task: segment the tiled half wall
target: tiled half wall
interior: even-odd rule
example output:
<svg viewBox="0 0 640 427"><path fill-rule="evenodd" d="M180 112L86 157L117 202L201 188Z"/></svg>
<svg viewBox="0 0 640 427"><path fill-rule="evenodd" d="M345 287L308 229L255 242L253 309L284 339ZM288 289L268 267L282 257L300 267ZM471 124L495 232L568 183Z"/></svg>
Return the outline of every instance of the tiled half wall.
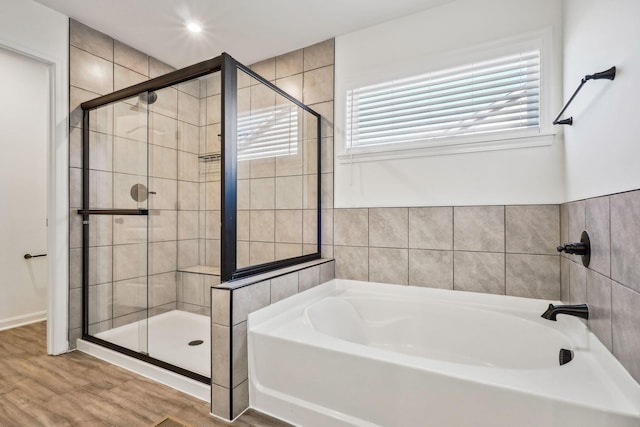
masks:
<svg viewBox="0 0 640 427"><path fill-rule="evenodd" d="M640 383L640 190L573 202L561 205L561 242L579 241L582 230L589 232L591 245L591 261L588 269L584 267L579 256L563 254L561 258L562 300L569 303L587 303L590 308L589 327L630 373Z"/></svg>
<svg viewBox="0 0 640 427"><path fill-rule="evenodd" d="M420 286L547 299L560 299L560 258L556 250L560 237L560 217L558 205L530 205L526 206L489 206L334 209L334 257L336 261L336 277L341 278L406 285Z"/></svg>
<svg viewBox="0 0 640 427"><path fill-rule="evenodd" d="M322 259L233 282L225 283L211 289L212 313L211 336L212 348L212 381L211 390L212 414L228 420L238 417L249 406L247 336L247 317L249 313L335 278L335 264L333 260Z"/></svg>

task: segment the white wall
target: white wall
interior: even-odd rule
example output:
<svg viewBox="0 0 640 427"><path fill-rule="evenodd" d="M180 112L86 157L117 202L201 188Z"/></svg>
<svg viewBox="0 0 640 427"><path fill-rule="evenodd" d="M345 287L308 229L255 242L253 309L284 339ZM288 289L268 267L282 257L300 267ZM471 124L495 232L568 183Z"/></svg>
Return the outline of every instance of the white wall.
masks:
<svg viewBox="0 0 640 427"><path fill-rule="evenodd" d="M562 138L557 135L550 146L483 152L342 164L335 158L335 207L474 205L559 203L564 200L563 151ZM552 69L556 87L552 101L553 107L560 108L561 60L561 3L556 0L458 0L435 8L336 38L335 105L335 156L340 155L344 146L345 98L347 87L356 80L365 79L380 70L387 75L391 66L403 71L418 58L423 62L450 52L531 32L551 28L554 49Z"/></svg>
<svg viewBox="0 0 640 427"><path fill-rule="evenodd" d="M30 0L0 0L0 46L28 55L47 64L50 68L52 92L51 96L48 150L48 197L47 208L49 221L48 234L48 317L48 352L56 354L67 351L68 277L68 133L68 18L61 14Z"/></svg>
<svg viewBox="0 0 640 427"><path fill-rule="evenodd" d="M565 129L567 201L570 201L640 188L640 121L638 117L640 110L640 50L639 46L640 36L640 2L636 0L564 0L564 99L568 98L585 75L605 70L612 66L618 66L615 81L604 80L587 82L566 113L574 117L574 125Z"/></svg>
<svg viewBox="0 0 640 427"><path fill-rule="evenodd" d="M46 64L0 47L0 69L4 70L0 83L0 133L3 142L0 160L0 193L4 202L0 205L0 281L0 329L44 319L46 315L47 295L47 257L25 260L22 255L29 253L35 255L47 252L47 157L50 69Z"/></svg>

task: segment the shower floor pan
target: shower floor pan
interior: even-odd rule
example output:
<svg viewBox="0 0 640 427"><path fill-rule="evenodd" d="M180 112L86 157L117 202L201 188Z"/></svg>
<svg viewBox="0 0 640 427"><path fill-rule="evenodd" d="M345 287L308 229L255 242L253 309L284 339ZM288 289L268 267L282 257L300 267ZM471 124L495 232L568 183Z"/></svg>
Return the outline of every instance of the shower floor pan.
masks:
<svg viewBox="0 0 640 427"><path fill-rule="evenodd" d="M94 336L98 338L138 352L143 351L146 345L149 356L205 376L210 377L211 370L210 355L210 317L178 310L173 310L165 313L99 333ZM198 340L203 342L198 345L189 345L189 343Z"/></svg>
<svg viewBox="0 0 640 427"><path fill-rule="evenodd" d="M148 353L152 357L208 377L210 377L211 368L210 355L211 350L210 339L210 317L177 310L173 310L141 321L121 326L95 335L98 338L137 351L144 348L145 343L140 341L146 331ZM161 368L94 343L78 339L77 344L78 350L169 386L205 401L210 402L210 386L182 375ZM202 344L189 347L189 341L202 340Z"/></svg>

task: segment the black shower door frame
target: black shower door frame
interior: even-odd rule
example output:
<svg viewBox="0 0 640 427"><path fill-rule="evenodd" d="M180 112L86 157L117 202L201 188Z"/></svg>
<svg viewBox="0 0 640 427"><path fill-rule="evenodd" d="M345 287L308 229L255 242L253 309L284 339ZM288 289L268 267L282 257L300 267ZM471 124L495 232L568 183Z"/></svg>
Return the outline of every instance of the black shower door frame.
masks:
<svg viewBox="0 0 640 427"><path fill-rule="evenodd" d="M317 113L236 60L225 52L219 56L184 68L82 103L81 108L83 112L82 129L82 208L77 211L82 218L82 339L99 345L207 384L212 383L210 378L155 358L143 353L132 350L93 336L89 334L89 252L90 232L89 223L91 215L131 215L148 216L149 209L90 209L90 112L102 106L133 97L145 92L152 92L216 72L221 72L221 99L222 104L221 151L222 160L221 179L222 194L221 213L221 281L225 282L318 259L321 254L321 116ZM242 71L307 112L316 117L317 127L317 247L315 253L241 268L237 267L237 70Z"/></svg>

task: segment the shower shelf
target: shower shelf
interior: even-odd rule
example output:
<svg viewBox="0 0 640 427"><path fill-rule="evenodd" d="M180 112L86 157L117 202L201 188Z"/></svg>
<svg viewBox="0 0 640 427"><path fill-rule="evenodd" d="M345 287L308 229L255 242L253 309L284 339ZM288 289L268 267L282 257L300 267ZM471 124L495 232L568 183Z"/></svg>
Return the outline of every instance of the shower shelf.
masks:
<svg viewBox="0 0 640 427"><path fill-rule="evenodd" d="M221 159L221 153L219 152L213 152L209 153L205 153L198 156L199 161L207 162L218 161Z"/></svg>

